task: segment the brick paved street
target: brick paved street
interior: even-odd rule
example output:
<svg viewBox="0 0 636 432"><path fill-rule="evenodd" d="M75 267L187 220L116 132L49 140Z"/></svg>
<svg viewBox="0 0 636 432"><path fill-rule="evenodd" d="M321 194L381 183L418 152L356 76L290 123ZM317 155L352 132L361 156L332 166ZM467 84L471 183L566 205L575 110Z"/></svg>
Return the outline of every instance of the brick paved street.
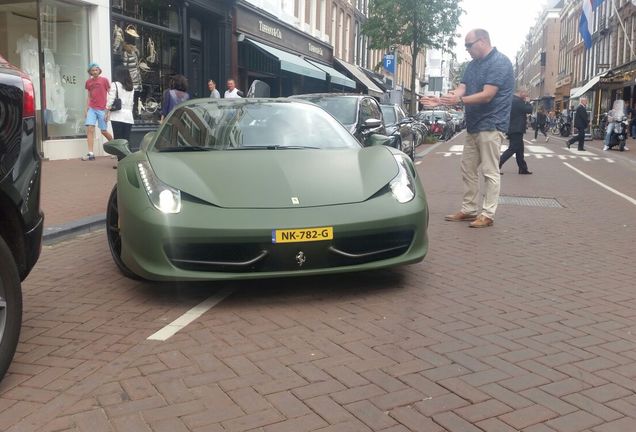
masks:
<svg viewBox="0 0 636 432"><path fill-rule="evenodd" d="M103 230L45 247L38 265L24 284L24 325L15 360L0 387L0 431L259 431L274 432L435 431L622 432L636 429L636 267L636 205L582 176L581 172L632 198L636 198L636 152L601 152L597 142L588 144L589 155L563 149L563 141L555 137L529 153L527 160L533 176L517 176L514 158L504 165L502 196L555 199L559 207L500 204L494 227L476 231L461 223L443 222L443 215L459 209L461 190L458 151L466 135L426 149L418 167L430 204L430 252L423 263L398 269L329 277L222 283L169 285L132 281L120 275L111 261ZM167 341L151 341L146 338L222 288L233 291L230 296Z"/></svg>

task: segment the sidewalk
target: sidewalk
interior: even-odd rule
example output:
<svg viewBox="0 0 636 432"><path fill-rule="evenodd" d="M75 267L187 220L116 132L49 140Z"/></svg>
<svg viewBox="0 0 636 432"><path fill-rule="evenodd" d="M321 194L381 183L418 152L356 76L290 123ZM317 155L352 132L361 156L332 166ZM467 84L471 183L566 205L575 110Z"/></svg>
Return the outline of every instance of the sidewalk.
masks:
<svg viewBox="0 0 636 432"><path fill-rule="evenodd" d="M44 226L44 243L51 242L67 236L102 228L104 224L107 203L109 195L116 181L116 170L112 167L118 162L110 157L97 157L95 161L81 161L80 159L66 160L43 161L43 166L41 198L41 207L45 215Z"/></svg>

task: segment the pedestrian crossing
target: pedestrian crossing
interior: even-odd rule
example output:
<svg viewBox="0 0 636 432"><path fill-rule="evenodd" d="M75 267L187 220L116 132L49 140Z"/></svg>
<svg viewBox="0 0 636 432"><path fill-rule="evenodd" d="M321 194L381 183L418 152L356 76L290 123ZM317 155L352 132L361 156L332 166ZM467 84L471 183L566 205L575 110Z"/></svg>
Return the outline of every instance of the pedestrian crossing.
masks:
<svg viewBox="0 0 636 432"><path fill-rule="evenodd" d="M545 159L556 159L565 161L572 160L581 160L585 162L600 161L604 161L610 163L615 163L615 160L609 157L603 156L599 156L595 153L588 151L579 151L575 148L557 148L565 153L558 153L549 147L538 145L524 145L525 153L524 154L526 158ZM462 154L464 146L460 144L450 145L448 151L440 151L436 153L446 157L456 156ZM506 146L502 146L502 153L506 148Z"/></svg>

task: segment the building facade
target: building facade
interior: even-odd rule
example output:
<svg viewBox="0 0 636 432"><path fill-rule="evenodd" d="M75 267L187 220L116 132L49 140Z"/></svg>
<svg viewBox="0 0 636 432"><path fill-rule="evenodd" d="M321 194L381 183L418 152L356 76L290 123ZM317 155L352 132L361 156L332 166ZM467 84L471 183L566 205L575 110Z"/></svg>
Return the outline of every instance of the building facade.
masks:
<svg viewBox="0 0 636 432"><path fill-rule="evenodd" d="M539 91L530 94L535 98L548 98L551 93L554 98L554 110L561 111L575 107L582 96L586 96L590 102L588 107L592 116L592 125L598 124L603 114L612 108L613 102L618 99L624 100L628 106L633 106L636 101L636 18L636 5L630 0L605 0L592 14L592 44L590 48L585 47L579 32L579 22L582 11L582 0L561 0L551 9L558 10L558 30L553 33L559 35L557 40L555 81L553 90L548 86L551 75L549 68L551 64L550 50L553 44L550 34L541 38L540 34L553 31L537 29L532 31L532 43L524 45L517 57L517 81ZM536 52L546 52L546 70L536 70ZM542 17L552 16L549 10L545 12Z"/></svg>
<svg viewBox="0 0 636 432"><path fill-rule="evenodd" d="M526 43L515 59L517 78L517 85L527 88L529 97L534 103L536 107L542 107L547 111L552 111L554 107L555 91L559 73L560 23L561 1L555 7L544 9L526 38Z"/></svg>
<svg viewBox="0 0 636 432"><path fill-rule="evenodd" d="M232 47L237 59L233 67L234 74L238 79L239 88L248 89L254 80L259 80L269 85L272 97L286 96L305 93L352 91L356 86L355 82L334 69L332 47L325 41L327 37L320 29L321 23L313 23L312 27L293 25L279 19L271 12L258 8L251 2L239 0L236 4L234 13L236 42ZM299 27L303 27L310 32L301 31Z"/></svg>

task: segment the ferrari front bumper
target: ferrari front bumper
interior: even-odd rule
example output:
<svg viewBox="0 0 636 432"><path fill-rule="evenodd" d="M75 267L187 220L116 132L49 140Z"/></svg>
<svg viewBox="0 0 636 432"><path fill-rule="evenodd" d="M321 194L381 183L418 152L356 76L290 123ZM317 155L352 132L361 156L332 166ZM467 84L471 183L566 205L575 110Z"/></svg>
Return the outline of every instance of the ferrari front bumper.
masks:
<svg viewBox="0 0 636 432"><path fill-rule="evenodd" d="M260 209L233 209L221 208L193 200L183 199L180 214L164 214L153 207L142 189L128 186L118 189L119 220L122 243L121 257L126 266L141 277L151 280L228 280L324 274L382 268L421 261L426 254L428 246L427 232L428 213L426 200L422 192L408 203L398 204L389 192L361 203L307 208ZM333 240L286 243L273 243L272 230L311 228L314 227L333 227Z"/></svg>

